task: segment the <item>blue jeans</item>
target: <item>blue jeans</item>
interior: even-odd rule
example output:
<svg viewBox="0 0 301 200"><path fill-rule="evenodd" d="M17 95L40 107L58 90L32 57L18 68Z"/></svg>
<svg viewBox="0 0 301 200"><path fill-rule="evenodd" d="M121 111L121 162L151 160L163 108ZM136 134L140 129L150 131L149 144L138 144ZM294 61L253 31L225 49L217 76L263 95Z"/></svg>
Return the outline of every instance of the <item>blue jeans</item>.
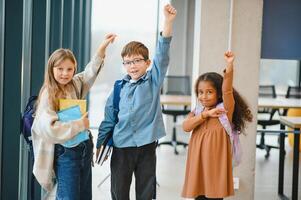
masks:
<svg viewBox="0 0 301 200"><path fill-rule="evenodd" d="M77 146L72 148L66 148L59 144L55 144L55 156L54 167L56 176L57 186L56 200L92 200L92 175L91 168L93 145L91 139L83 142Z"/></svg>

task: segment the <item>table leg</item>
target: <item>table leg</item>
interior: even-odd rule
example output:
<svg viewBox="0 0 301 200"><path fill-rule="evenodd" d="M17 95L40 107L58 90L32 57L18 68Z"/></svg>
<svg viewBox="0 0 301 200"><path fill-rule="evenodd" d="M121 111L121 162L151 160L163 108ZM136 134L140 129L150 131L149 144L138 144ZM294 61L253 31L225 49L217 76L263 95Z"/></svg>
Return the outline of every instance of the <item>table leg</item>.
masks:
<svg viewBox="0 0 301 200"><path fill-rule="evenodd" d="M178 155L177 146L176 130L176 127L174 126L176 126L174 122L173 132L172 137L172 142L171 140L172 145L174 148L174 152L177 156Z"/></svg>
<svg viewBox="0 0 301 200"><path fill-rule="evenodd" d="M285 152L285 133L280 133L279 140L279 169L278 176L279 174L278 181L278 193L279 195L283 195L283 190L284 180L283 182L284 176L284 170ZM281 124L280 127L281 130L284 130L285 128L285 126Z"/></svg>
<svg viewBox="0 0 301 200"><path fill-rule="evenodd" d="M292 181L293 179L292 196L292 200L297 200L298 198L298 180L299 162L299 151L300 135L298 134L294 134L294 147L293 164L293 174ZM297 129L295 129L295 131L300 131Z"/></svg>

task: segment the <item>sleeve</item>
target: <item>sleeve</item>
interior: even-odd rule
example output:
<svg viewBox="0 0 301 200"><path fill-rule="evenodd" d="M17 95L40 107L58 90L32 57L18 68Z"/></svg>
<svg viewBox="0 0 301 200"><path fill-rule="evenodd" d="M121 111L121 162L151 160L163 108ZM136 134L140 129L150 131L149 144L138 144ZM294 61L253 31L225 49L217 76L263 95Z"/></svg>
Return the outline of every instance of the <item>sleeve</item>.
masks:
<svg viewBox="0 0 301 200"><path fill-rule="evenodd" d="M86 96L90 88L91 88L95 81L100 71L104 64L104 60L95 54L92 58L90 62L88 63L83 71L77 74L73 77L73 80L78 88L80 88L82 97Z"/></svg>
<svg viewBox="0 0 301 200"><path fill-rule="evenodd" d="M235 102L233 94L233 70L232 70L228 72L224 71L223 85L222 86L223 100L224 106L227 111L227 116L230 121L232 121L232 117L234 110Z"/></svg>
<svg viewBox="0 0 301 200"><path fill-rule="evenodd" d="M164 37L160 36L159 38L155 56L154 55L152 70L151 68L152 79L156 86L161 87L162 84L167 71L167 69L169 62L169 51L170 47L171 37Z"/></svg>
<svg viewBox="0 0 301 200"><path fill-rule="evenodd" d="M35 118L33 123L32 130L33 131L42 138L46 141L48 141L54 144L60 144L64 143L85 129L83 121L81 119L68 122L62 122L58 120L58 116L55 111L50 109L48 105L48 101L47 99L42 97L40 101L40 105L38 107Z"/></svg>
<svg viewBox="0 0 301 200"><path fill-rule="evenodd" d="M115 127L116 123L116 117L114 113L113 98L113 90L108 98L105 106L104 119L101 123L98 130L98 135L96 147L99 148L107 135Z"/></svg>

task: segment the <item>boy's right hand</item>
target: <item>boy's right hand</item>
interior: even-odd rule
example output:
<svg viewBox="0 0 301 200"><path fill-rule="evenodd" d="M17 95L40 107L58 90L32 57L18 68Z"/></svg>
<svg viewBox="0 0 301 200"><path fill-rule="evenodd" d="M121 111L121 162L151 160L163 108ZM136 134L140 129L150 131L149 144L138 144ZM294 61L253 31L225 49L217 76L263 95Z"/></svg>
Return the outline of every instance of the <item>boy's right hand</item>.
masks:
<svg viewBox="0 0 301 200"><path fill-rule="evenodd" d="M97 52L100 57L103 58L105 57L105 53L107 46L111 43L113 43L117 35L112 33L108 34L105 37L105 38L98 48L98 51Z"/></svg>
<svg viewBox="0 0 301 200"><path fill-rule="evenodd" d="M168 22L173 22L176 16L177 12L177 10L170 4L168 4L164 6L164 12L165 20Z"/></svg>
<svg viewBox="0 0 301 200"><path fill-rule="evenodd" d="M175 8L170 4L168 4L164 6L164 14L165 18L164 25L162 33L163 38L164 37L170 37L172 34L172 27L173 21L174 21L177 14L177 12Z"/></svg>
<svg viewBox="0 0 301 200"><path fill-rule="evenodd" d="M81 118L82 122L83 120L84 126L87 130L88 128L89 130L89 125L88 112L87 112L83 114Z"/></svg>

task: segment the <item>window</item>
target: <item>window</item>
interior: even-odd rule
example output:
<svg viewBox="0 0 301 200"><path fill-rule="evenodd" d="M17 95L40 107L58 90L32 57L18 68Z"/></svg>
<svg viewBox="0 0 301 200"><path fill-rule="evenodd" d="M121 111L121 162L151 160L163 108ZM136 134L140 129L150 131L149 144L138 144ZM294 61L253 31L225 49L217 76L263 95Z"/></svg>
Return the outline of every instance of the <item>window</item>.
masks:
<svg viewBox="0 0 301 200"><path fill-rule="evenodd" d="M91 28L92 32L91 39L91 54L95 53L98 46L102 41L104 37L107 33L114 33L118 35L114 43L108 47L105 60L105 65L97 79L95 84L91 91L90 102L90 106L94 108L89 111L91 118L90 123L91 127L97 127L102 120L105 103L108 96L113 86L115 80L120 79L125 75L125 70L122 64L121 51L124 46L129 42L133 40L139 41L143 43L148 47L150 54L150 60L153 56L156 45L158 8L158 1L152 1L130 0L126 1L114 0L93 0L92 7L92 11Z"/></svg>

